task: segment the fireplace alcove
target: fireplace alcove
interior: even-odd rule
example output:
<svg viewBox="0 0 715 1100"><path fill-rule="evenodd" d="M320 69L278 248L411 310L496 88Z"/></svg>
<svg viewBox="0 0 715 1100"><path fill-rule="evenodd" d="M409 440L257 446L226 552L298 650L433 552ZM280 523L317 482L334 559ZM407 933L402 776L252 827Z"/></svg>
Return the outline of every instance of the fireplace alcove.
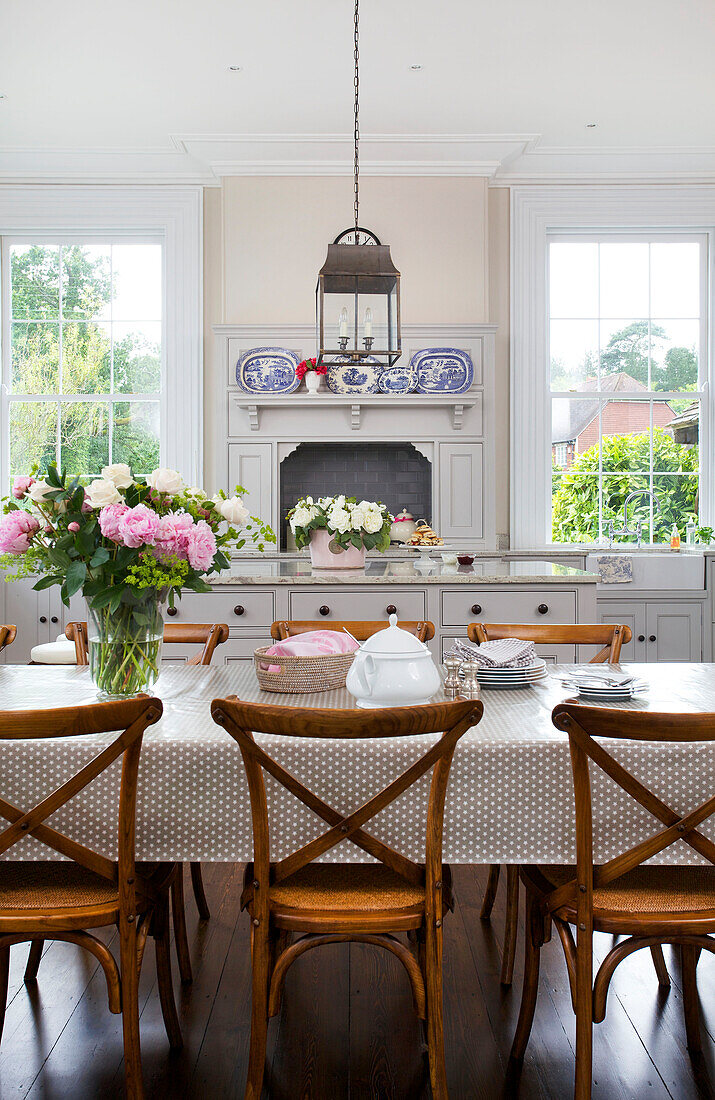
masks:
<svg viewBox="0 0 715 1100"><path fill-rule="evenodd" d="M416 518L430 518L432 513L432 463L410 443L382 443L303 442L280 462L280 514L282 518L280 537L281 549L291 549L290 532L284 518L287 512L300 497L309 495L314 498L342 494L362 499L382 501L394 515L405 507Z"/></svg>

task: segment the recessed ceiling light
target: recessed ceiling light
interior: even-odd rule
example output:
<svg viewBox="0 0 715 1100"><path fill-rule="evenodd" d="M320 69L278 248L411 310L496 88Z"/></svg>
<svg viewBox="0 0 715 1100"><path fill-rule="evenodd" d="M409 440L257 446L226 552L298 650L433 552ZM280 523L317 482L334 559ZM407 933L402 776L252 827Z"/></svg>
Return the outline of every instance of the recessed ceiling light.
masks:
<svg viewBox="0 0 715 1100"><path fill-rule="evenodd" d="M411 64L408 68L412 71L420 71L424 68L422 64Z"/></svg>
<svg viewBox="0 0 715 1100"><path fill-rule="evenodd" d="M597 123L593 122L586 124L586 128L592 129L597 127Z"/></svg>
<svg viewBox="0 0 715 1100"><path fill-rule="evenodd" d="M232 65L228 66L228 71L233 72L238 72L242 71L242 67L239 65Z"/></svg>

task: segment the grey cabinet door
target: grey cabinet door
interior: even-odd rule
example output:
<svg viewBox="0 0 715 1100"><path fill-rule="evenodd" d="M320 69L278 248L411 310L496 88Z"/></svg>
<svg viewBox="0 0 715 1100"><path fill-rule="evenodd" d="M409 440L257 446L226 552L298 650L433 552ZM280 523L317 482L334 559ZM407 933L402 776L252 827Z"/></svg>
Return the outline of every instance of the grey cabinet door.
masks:
<svg viewBox="0 0 715 1100"><path fill-rule="evenodd" d="M252 444L229 444L229 484L226 489L231 496L236 485L242 485L247 491L246 505L252 515L260 516L269 523L272 512L272 447L270 443Z"/></svg>
<svg viewBox="0 0 715 1100"><path fill-rule="evenodd" d="M702 660L702 604L698 602L681 602L677 601L657 603L649 601L646 608L646 645L649 662L695 662Z"/></svg>
<svg viewBox="0 0 715 1100"><path fill-rule="evenodd" d="M606 624L622 624L627 626L631 629L632 637L631 641L623 646L621 652L621 661L626 662L645 662L647 658L645 603L641 601L615 600L610 602L598 600L599 621Z"/></svg>
<svg viewBox="0 0 715 1100"><path fill-rule="evenodd" d="M36 645L53 641L62 630L61 612L62 606L58 592L48 589L39 592L33 591L34 577L7 583L0 579L4 587L5 604L3 622L16 625L17 635L13 644L5 650L0 657L0 661L9 664L29 663L31 649Z"/></svg>
<svg viewBox="0 0 715 1100"><path fill-rule="evenodd" d="M481 444L460 444L444 443L439 445L440 510L439 532L446 542L452 539L481 539L483 535L483 449Z"/></svg>

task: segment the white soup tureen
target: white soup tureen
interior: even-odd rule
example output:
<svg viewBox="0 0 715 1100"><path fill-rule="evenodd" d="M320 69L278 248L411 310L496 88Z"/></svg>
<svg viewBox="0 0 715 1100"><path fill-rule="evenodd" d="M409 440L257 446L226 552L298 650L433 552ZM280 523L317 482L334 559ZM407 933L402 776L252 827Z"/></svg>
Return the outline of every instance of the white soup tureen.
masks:
<svg viewBox="0 0 715 1100"><path fill-rule="evenodd" d="M347 675L346 687L356 700L358 707L372 708L426 704L440 688L440 676L429 649L411 633L398 627L396 614L389 616L389 626L373 635L363 643L357 651Z"/></svg>

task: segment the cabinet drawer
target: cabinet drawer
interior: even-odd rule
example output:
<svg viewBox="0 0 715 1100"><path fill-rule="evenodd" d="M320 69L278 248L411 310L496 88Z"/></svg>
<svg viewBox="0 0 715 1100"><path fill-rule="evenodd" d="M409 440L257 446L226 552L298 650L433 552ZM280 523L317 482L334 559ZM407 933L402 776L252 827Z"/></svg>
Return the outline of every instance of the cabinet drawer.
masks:
<svg viewBox="0 0 715 1100"><path fill-rule="evenodd" d="M196 622L209 623L219 622L228 624L232 638L237 631L258 630L267 635L274 618L274 593L270 591L241 591L219 593L187 594L175 605L176 614L167 616L166 621L175 624Z"/></svg>
<svg viewBox="0 0 715 1100"><path fill-rule="evenodd" d="M474 621L498 623L576 623L576 594L572 591L535 589L527 591L512 592L477 588L465 590L457 592L445 591L442 596L442 626L463 626L465 631L468 623ZM538 608L545 605L548 610L541 614Z"/></svg>
<svg viewBox="0 0 715 1100"><path fill-rule="evenodd" d="M388 620L387 606L395 605L399 618L412 621L425 619L426 605L425 592L418 589L413 591L384 586L377 590L368 588L352 592L324 587L291 592L290 600L290 618L297 620L338 620L347 621ZM321 614L321 607L328 608L327 614Z"/></svg>

